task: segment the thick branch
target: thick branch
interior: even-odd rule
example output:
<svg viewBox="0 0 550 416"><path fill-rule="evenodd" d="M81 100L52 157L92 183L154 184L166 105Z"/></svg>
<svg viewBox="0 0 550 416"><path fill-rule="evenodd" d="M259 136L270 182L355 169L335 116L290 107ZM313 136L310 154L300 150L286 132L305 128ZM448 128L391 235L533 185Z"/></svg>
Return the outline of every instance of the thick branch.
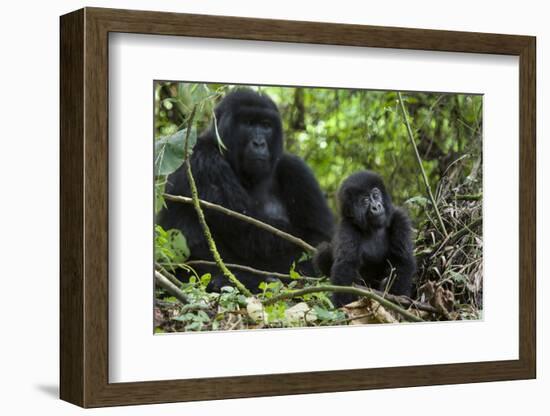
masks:
<svg viewBox="0 0 550 416"><path fill-rule="evenodd" d="M185 305L189 303L187 296L175 285L166 277L159 272L160 271L155 270L154 273L155 280L158 285L181 302L181 303Z"/></svg>
<svg viewBox="0 0 550 416"><path fill-rule="evenodd" d="M365 286L357 285L353 285L360 289L366 290L370 290L374 293L396 304L400 305L404 307L411 307L411 306L415 309L438 314L441 312L431 305L426 303L419 302L407 297L403 296L399 296L387 293L384 293L375 289L369 288Z"/></svg>
<svg viewBox="0 0 550 416"><path fill-rule="evenodd" d="M317 250L312 246L303 240L290 234L280 230L264 222L213 203L199 199L200 206L217 211L229 216L257 226L257 227L270 232L282 238L299 246L310 254L314 254ZM171 201L189 204L193 204L193 199L188 197L168 194L163 194L164 198Z"/></svg>
<svg viewBox="0 0 550 416"><path fill-rule="evenodd" d="M182 283L171 273L166 270L161 264L157 263L155 263L156 268L159 269L160 273L165 277L172 283L177 287Z"/></svg>
<svg viewBox="0 0 550 416"><path fill-rule="evenodd" d="M411 313L399 306L382 297L370 290L366 290L348 286L324 285L322 286L310 287L298 290L286 292L262 302L267 305L275 303L280 300L289 299L307 294L321 292L333 292L346 293L364 297L374 300L381 304L382 306L399 314L409 321L414 322L424 322L421 318Z"/></svg>
<svg viewBox="0 0 550 416"><path fill-rule="evenodd" d="M409 140L415 152L416 158L421 171L424 183L433 206L437 217L441 227L443 233L447 238L448 234L440 213L435 199L430 186L418 149L415 142L413 133L408 119L408 115L400 92L397 92L399 102L403 117L407 130Z"/></svg>

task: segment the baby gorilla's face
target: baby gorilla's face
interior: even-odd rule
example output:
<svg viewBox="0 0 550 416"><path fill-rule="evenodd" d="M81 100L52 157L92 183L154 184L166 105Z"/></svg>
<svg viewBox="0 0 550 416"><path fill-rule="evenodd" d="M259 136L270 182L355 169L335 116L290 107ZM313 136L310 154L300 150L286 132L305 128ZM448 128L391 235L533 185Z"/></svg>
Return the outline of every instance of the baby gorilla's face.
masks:
<svg viewBox="0 0 550 416"><path fill-rule="evenodd" d="M365 191L361 192L356 196L354 204L354 215L356 223L363 229L374 229L382 227L386 224L386 211L384 204L382 191L378 187L374 187Z"/></svg>
<svg viewBox="0 0 550 416"><path fill-rule="evenodd" d="M393 208L390 197L387 192L382 178L374 172L365 170L357 172L349 176L342 184L338 193L338 200L342 216L362 230L367 232L379 229L387 226L393 214Z"/></svg>

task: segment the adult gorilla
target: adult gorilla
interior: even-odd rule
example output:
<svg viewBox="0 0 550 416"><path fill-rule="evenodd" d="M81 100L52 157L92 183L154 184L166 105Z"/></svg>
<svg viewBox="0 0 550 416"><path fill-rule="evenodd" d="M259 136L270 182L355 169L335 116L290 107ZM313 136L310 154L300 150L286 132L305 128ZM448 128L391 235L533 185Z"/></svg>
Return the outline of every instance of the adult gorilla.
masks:
<svg viewBox="0 0 550 416"><path fill-rule="evenodd" d="M333 229L333 218L317 182L308 166L298 157L283 152L283 138L281 120L277 107L270 98L248 89L239 89L227 94L215 110L218 132L227 150L221 150L218 145L214 124L199 138L191 156L191 167L197 186L200 198L263 221L300 238L313 245L329 240ZM292 263L300 258L302 250L297 246L253 225L220 213L205 209L206 220L211 230L218 249L225 262L241 264L268 271L288 273ZM159 213L158 223L165 229L179 228L186 236L191 252L191 260L213 260L193 207L176 202L166 201L166 208ZM166 192L177 195L190 196L190 189L184 165L168 177ZM257 291L262 276L234 270L241 281L252 291ZM214 290L228 283L216 267L198 267L198 273L212 272Z"/></svg>

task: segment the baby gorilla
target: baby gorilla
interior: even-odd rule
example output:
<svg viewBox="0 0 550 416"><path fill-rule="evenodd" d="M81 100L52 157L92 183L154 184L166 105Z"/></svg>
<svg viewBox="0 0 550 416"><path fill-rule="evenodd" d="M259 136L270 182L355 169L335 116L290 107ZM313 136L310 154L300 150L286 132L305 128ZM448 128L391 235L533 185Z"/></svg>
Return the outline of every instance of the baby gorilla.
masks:
<svg viewBox="0 0 550 416"><path fill-rule="evenodd" d="M416 268L411 237L411 225L406 213L393 205L380 176L370 171L360 171L345 179L338 192L338 198L341 220L335 235L331 243L324 243L319 246L314 262L319 271L330 277L333 284L349 286L355 283L365 283L371 287L384 290L386 285L390 284L389 293L410 296L412 285L412 278ZM357 298L353 295L335 292L333 299L336 306L341 306L349 303Z"/></svg>

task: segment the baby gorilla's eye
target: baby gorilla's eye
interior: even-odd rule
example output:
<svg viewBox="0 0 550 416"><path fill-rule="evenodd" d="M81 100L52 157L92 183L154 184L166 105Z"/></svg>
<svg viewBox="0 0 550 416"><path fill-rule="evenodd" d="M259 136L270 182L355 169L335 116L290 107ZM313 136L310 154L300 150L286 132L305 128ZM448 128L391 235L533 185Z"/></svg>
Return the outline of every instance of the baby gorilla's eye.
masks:
<svg viewBox="0 0 550 416"><path fill-rule="evenodd" d="M370 202L370 198L367 196L363 196L361 199L362 203L366 205L368 205Z"/></svg>

